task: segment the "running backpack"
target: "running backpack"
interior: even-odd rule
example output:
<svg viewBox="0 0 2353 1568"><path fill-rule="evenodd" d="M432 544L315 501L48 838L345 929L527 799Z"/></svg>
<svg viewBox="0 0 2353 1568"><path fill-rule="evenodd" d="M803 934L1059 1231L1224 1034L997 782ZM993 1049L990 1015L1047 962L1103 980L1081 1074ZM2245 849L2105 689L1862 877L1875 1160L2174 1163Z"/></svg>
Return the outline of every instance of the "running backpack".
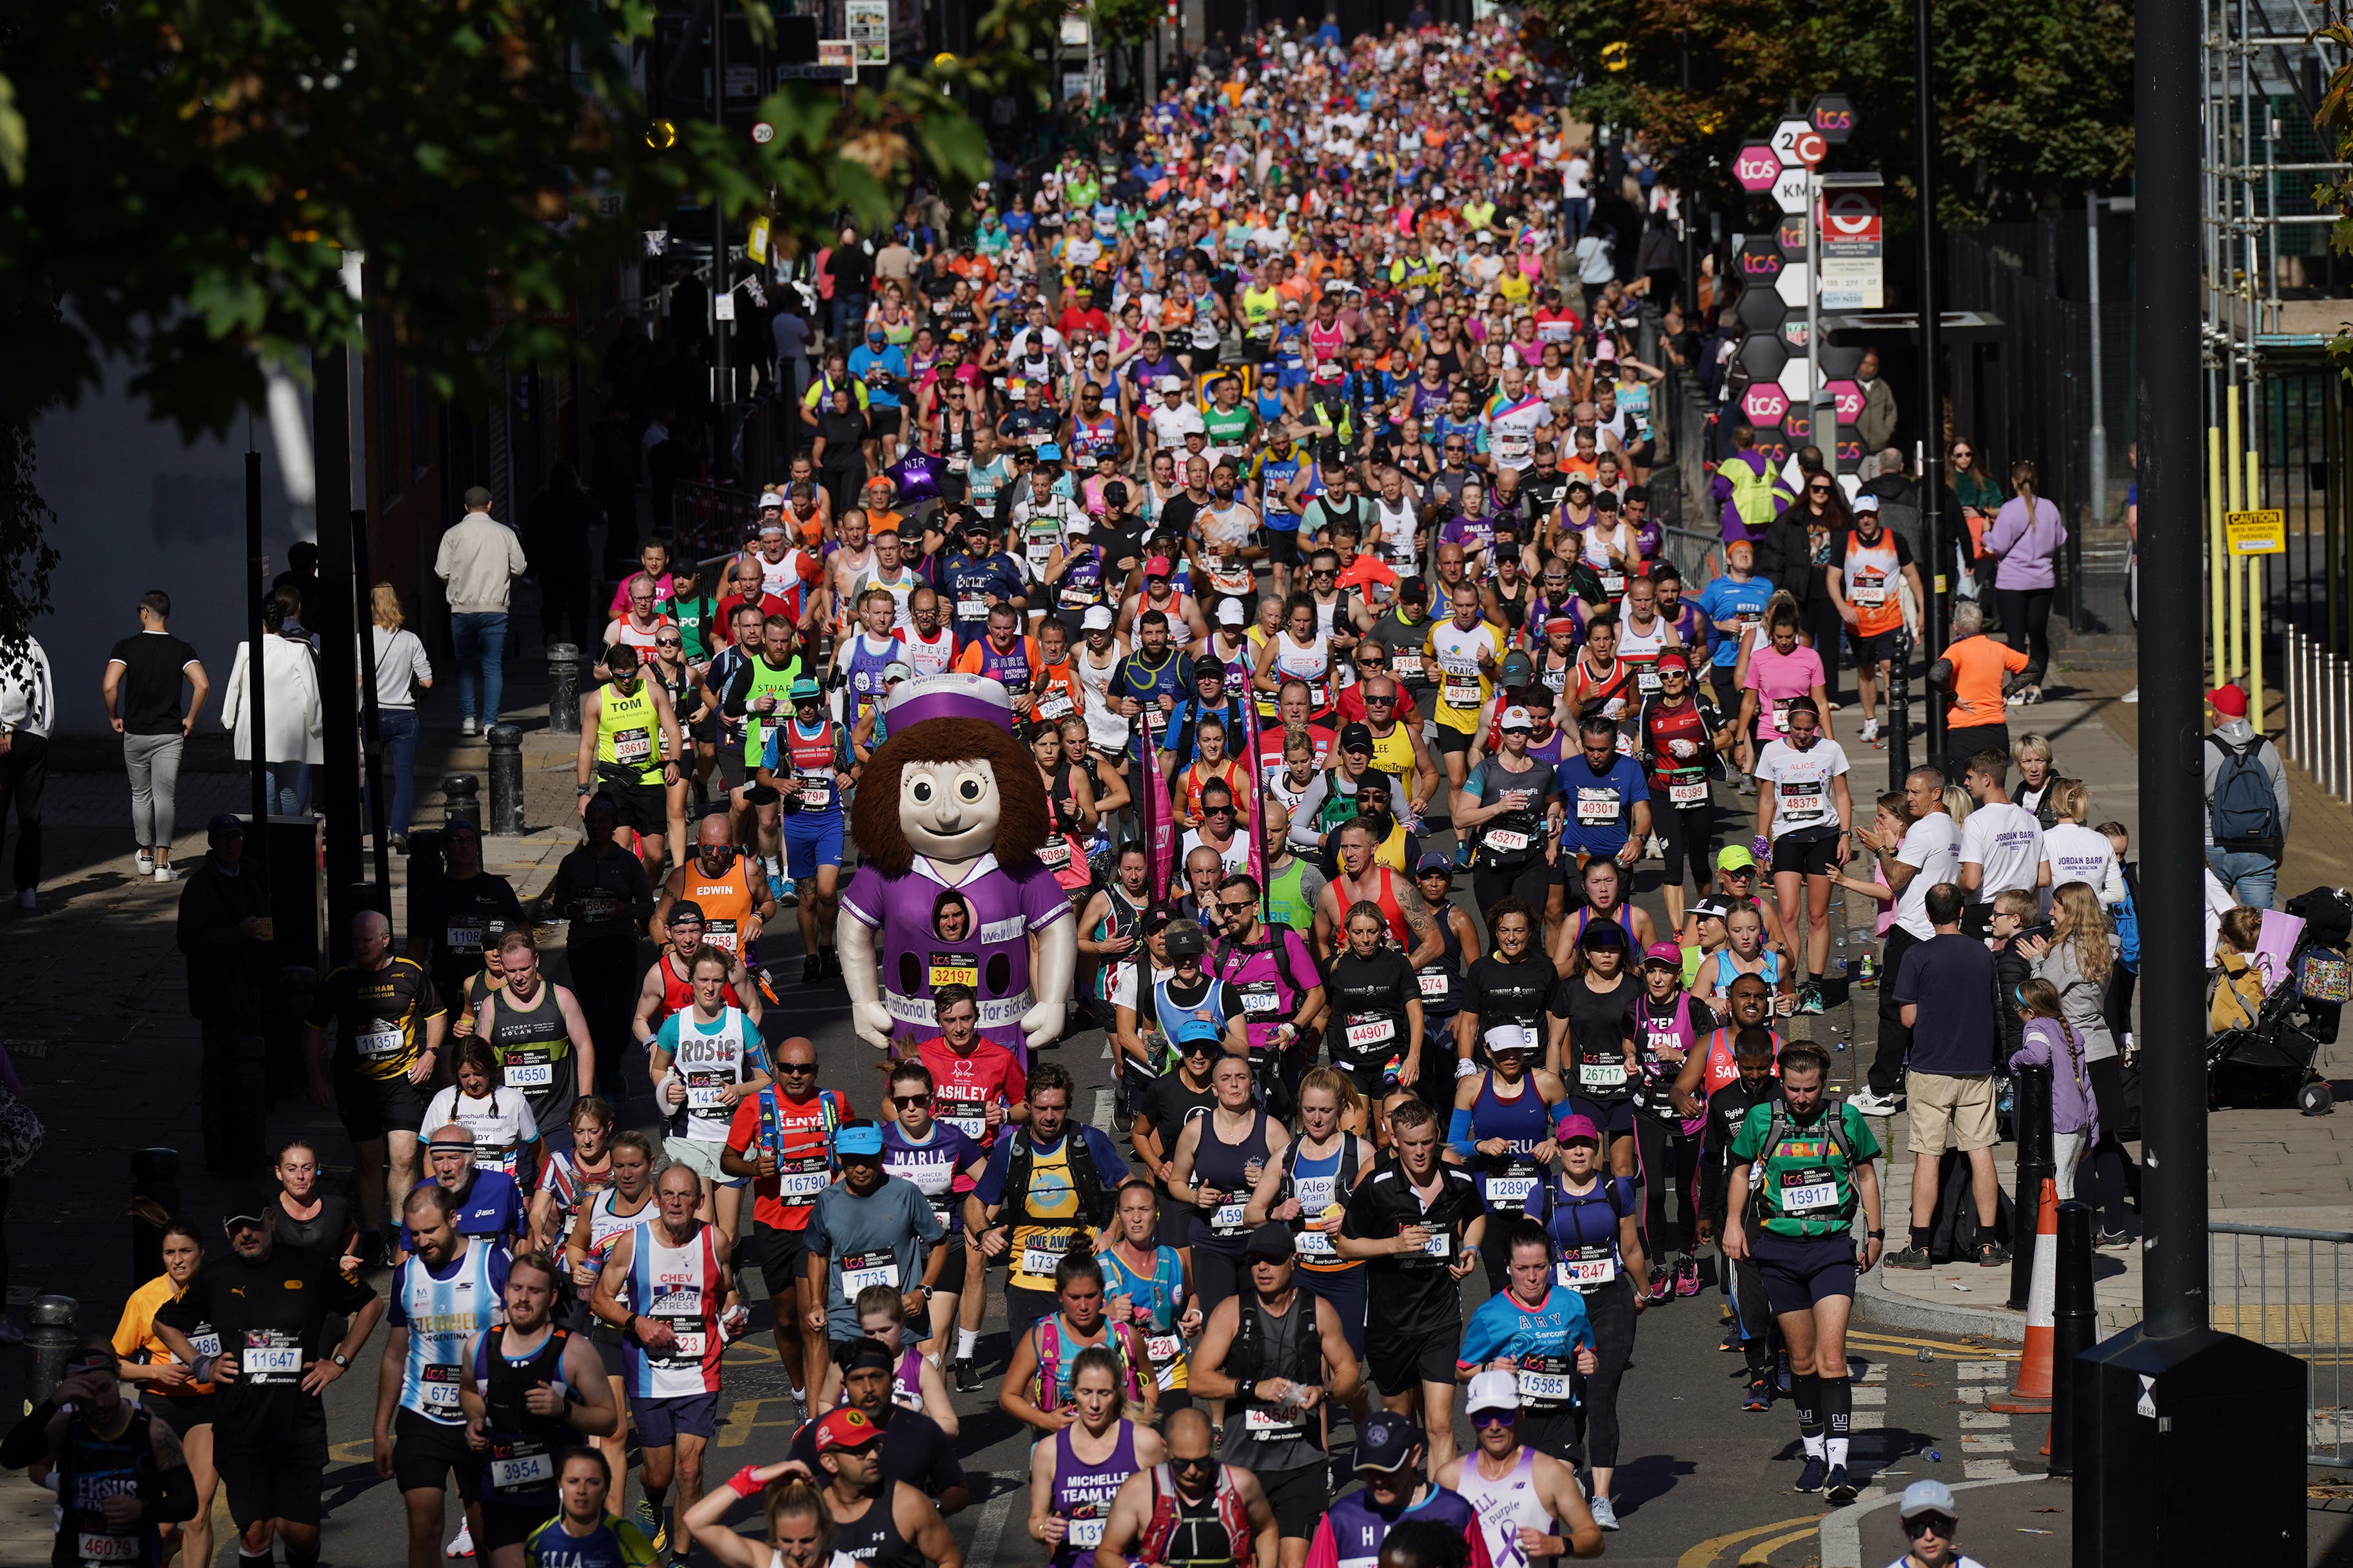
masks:
<svg viewBox="0 0 2353 1568"><path fill-rule="evenodd" d="M1847 1206L1850 1212L1858 1196L1853 1185L1852 1173L1858 1165L1844 1123L1844 1107L1834 1103L1829 1107L1821 1131L1846 1168ZM1786 1100L1774 1099L1767 1135L1755 1163L1759 1172L1787 1135L1797 1129L1788 1117ZM1757 1220L1767 1216L1764 1205L1764 1184L1760 1176L1755 1178L1748 1199L1750 1215Z"/></svg>
<svg viewBox="0 0 2353 1568"><path fill-rule="evenodd" d="M2210 826L2216 847L2227 849L2265 847L2281 839L2276 796L2261 754L2266 740L2258 734L2240 747L2214 733L2207 740L2224 755L2210 795Z"/></svg>

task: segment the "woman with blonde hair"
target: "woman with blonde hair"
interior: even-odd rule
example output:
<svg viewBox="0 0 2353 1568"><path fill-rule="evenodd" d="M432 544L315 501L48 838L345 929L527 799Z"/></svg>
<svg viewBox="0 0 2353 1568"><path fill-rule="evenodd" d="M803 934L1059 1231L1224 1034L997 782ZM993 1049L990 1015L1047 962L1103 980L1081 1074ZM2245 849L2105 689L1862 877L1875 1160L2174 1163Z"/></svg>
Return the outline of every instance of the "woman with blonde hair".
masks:
<svg viewBox="0 0 2353 1568"><path fill-rule="evenodd" d="M2042 802L2052 819L2044 828L2044 846L2054 886L2080 880L2093 888L2105 906L2124 901L2126 892L2114 844L2106 835L2085 825L2089 815L2089 791L2079 780L2053 778Z"/></svg>
<svg viewBox="0 0 2353 1568"><path fill-rule="evenodd" d="M2053 934L2050 939L2021 938L2019 949L2034 965L2036 976L2050 983L2059 995L2062 1021L2082 1039L2084 1068L2094 1089L2099 1134L2091 1152L2094 1197L2103 1215L2096 1245L2105 1248L2125 1248L2131 1239L2125 1219L2125 1155L2117 1131L2125 1118L2118 1046L2106 1018L2105 999L2117 949L2113 926L2094 888L2079 880L2057 886L2052 895Z"/></svg>
<svg viewBox="0 0 2353 1568"><path fill-rule="evenodd" d="M434 672L417 635L405 628L399 593L390 582L378 582L371 591L372 640L381 745L389 757L392 775L385 824L393 847L404 853L413 813L415 764L419 737L415 692L431 688Z"/></svg>
<svg viewBox="0 0 2353 1568"><path fill-rule="evenodd" d="M798 1474L800 1465L790 1458L765 1466L747 1466L703 1495L682 1521L692 1532L692 1541L726 1568L825 1568L833 1559L834 1525L818 1485ZM741 1500L764 1494L765 1545L723 1524L724 1518Z"/></svg>
<svg viewBox="0 0 2353 1568"><path fill-rule="evenodd" d="M2013 761L2021 774L2021 782L2013 799L2015 804L2035 816L2039 826L2047 832L2059 818L2053 797L2057 785L2068 782L2056 767L2050 739L2041 734L2029 734L2017 741L2011 748Z"/></svg>

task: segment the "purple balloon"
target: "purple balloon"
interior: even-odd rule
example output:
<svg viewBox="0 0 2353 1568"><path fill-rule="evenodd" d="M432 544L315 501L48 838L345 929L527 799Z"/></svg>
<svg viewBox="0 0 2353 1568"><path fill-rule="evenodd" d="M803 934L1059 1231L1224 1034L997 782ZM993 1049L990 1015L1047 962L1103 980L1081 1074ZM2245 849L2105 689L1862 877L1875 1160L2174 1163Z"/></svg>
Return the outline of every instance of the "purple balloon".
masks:
<svg viewBox="0 0 2353 1568"><path fill-rule="evenodd" d="M944 458L920 450L912 450L884 471L897 488L896 504L903 508L937 499L941 493L941 479Z"/></svg>

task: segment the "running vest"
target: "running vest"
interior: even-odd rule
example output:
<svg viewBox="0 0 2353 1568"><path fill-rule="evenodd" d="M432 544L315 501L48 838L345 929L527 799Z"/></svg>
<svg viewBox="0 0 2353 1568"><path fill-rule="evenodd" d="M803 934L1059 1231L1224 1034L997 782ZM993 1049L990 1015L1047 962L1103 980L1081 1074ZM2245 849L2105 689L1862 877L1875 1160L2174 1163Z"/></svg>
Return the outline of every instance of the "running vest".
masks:
<svg viewBox="0 0 2353 1568"><path fill-rule="evenodd" d="M461 1256L448 1264L447 1276L437 1276L421 1253L411 1256L397 1270L391 1293L399 1325L409 1331L399 1394L399 1406L443 1426L461 1426L466 1420L459 1398L467 1342L473 1335L493 1328L500 1317L504 1277L501 1250L480 1238L470 1238Z"/></svg>
<svg viewBox="0 0 2353 1568"><path fill-rule="evenodd" d="M720 1391L719 1364L724 1347L718 1322L723 1271L717 1260L712 1226L698 1221L688 1242L674 1247L662 1240L659 1219L637 1224L628 1285L632 1313L668 1324L676 1340L669 1350L657 1352L642 1343L633 1328L623 1343L628 1392L638 1398L692 1396Z"/></svg>
<svg viewBox="0 0 2353 1568"><path fill-rule="evenodd" d="M1894 534L1883 527L1875 543L1864 544L1858 531L1850 529L1845 542L1842 585L1846 599L1856 610L1855 634L1863 637L1873 637L1901 628L1905 624L1898 585L1900 565Z"/></svg>
<svg viewBox="0 0 2353 1568"><path fill-rule="evenodd" d="M1175 1568L1240 1568L1253 1562L1254 1534L1246 1507L1233 1481L1233 1467L1218 1464L1216 1486L1208 1498L1191 1503L1177 1495L1171 1468L1165 1462L1150 1470L1151 1515L1134 1552L1138 1562Z"/></svg>
<svg viewBox="0 0 2353 1568"><path fill-rule="evenodd" d="M491 1446L483 1460L482 1479L487 1498L511 1507L546 1508L552 1514L559 1506L556 1479L560 1454L579 1439L563 1414L546 1417L531 1413L525 1402L530 1390L541 1384L563 1385L561 1361L569 1334L558 1328L531 1354L516 1361L503 1353L504 1330L483 1332L476 1348L473 1374L488 1405L483 1432Z"/></svg>
<svg viewBox="0 0 2353 1568"><path fill-rule="evenodd" d="M749 660L750 679L744 696L747 708L745 722L744 761L748 769L764 765L768 729L790 715L789 688L802 675L802 663L797 654L781 669L768 663L765 654L757 654ZM778 705L776 713L765 716L748 706L765 697L775 698Z"/></svg>
<svg viewBox="0 0 2353 1568"><path fill-rule="evenodd" d="M122 1431L110 1439L92 1429L88 1413L78 1409L70 1415L53 1478L57 1496L58 1525L51 1562L54 1568L79 1568L97 1564L153 1568L160 1560L159 1531L153 1521L117 1527L107 1521L102 1505L111 1497L135 1497L152 1510L162 1499L161 1474L153 1458L153 1413L132 1405Z"/></svg>
<svg viewBox="0 0 2353 1568"><path fill-rule="evenodd" d="M1712 751L1707 726L1697 701L1688 698L1683 703L1671 707L1656 702L1646 704L1642 716L1643 739L1649 754L1648 774L1654 807L1664 805L1678 810L1704 810L1710 803L1707 771ZM1689 757L1676 757L1672 745L1678 741L1689 742L1694 750Z"/></svg>
<svg viewBox="0 0 2353 1568"><path fill-rule="evenodd" d="M1656 667L1657 658L1665 648L1669 625L1662 617L1654 617L1651 627L1647 633L1635 631L1630 616L1620 620L1616 653L1620 664L1632 666L1636 689L1641 698L1646 700L1657 695L1662 689Z"/></svg>
<svg viewBox="0 0 2353 1568"><path fill-rule="evenodd" d="M1374 734L1371 754L1371 768L1395 780L1395 802L1400 807L1406 806L1409 799L1408 783L1416 769L1411 732L1404 721L1393 721L1388 735Z"/></svg>
<svg viewBox="0 0 2353 1568"><path fill-rule="evenodd" d="M1301 1268L1320 1274L1339 1274L1362 1268L1362 1261L1340 1258L1330 1235L1309 1225L1343 1210L1359 1174L1360 1161L1356 1136L1342 1130L1339 1148L1328 1155L1311 1159L1303 1153L1303 1138L1293 1138L1282 1156L1288 1194L1300 1201L1301 1215L1294 1225L1294 1247Z"/></svg>
<svg viewBox="0 0 2353 1568"><path fill-rule="evenodd" d="M1520 1095L1508 1100L1494 1093L1495 1075L1492 1069L1482 1076L1471 1112L1471 1131L1473 1142L1501 1136L1508 1147L1500 1156L1474 1152L1471 1163L1480 1183L1482 1195L1491 1213L1515 1214L1524 1211L1541 1178L1532 1150L1550 1137L1551 1116L1530 1074L1523 1077Z"/></svg>
<svg viewBox="0 0 2353 1568"><path fill-rule="evenodd" d="M756 910L749 858L737 852L726 871L714 879L702 871L699 855L685 866L679 899L695 903L702 910L705 942L729 954L740 952L740 930Z"/></svg>
<svg viewBox="0 0 2353 1568"><path fill-rule="evenodd" d="M840 734L835 722L829 718L820 723L815 735L806 732L797 716L786 721L775 733L776 744L776 764L784 764L802 785L798 798L798 815L839 816L843 806L837 785L836 764L839 754Z"/></svg>
<svg viewBox="0 0 2353 1568"><path fill-rule="evenodd" d="M558 1070L572 1054L569 1032L554 995L554 984L542 978L535 1002L528 1007L517 1005L507 986L490 993L493 1016L486 1042L500 1062L503 1082L535 1100L559 1087L559 1079L571 1082L575 1075Z"/></svg>
<svg viewBox="0 0 2353 1568"><path fill-rule="evenodd" d="M609 683L600 690L596 761L634 775L634 783L657 785L662 783L662 761L659 754L659 724L649 682L640 678L634 692L623 693L617 686Z"/></svg>
<svg viewBox="0 0 2353 1568"><path fill-rule="evenodd" d="M1010 1221L1009 1282L1019 1289L1053 1291L1055 1270L1071 1245L1091 1226L1098 1230L1110 1221L1113 1207L1113 1193L1099 1171L1082 1127L1072 1125L1054 1150L1039 1150L1026 1127L1014 1127L999 1222Z"/></svg>
<svg viewBox="0 0 2353 1568"><path fill-rule="evenodd" d="M1303 881L1307 862L1294 855L1290 865L1269 879L1266 885L1268 922L1304 933L1312 930L1314 911L1313 900L1304 894Z"/></svg>
<svg viewBox="0 0 2353 1568"><path fill-rule="evenodd" d="M911 623L897 633L912 672L919 677L941 674L951 670L955 656L955 638L952 629L944 624L930 637L923 637Z"/></svg>
<svg viewBox="0 0 2353 1568"><path fill-rule="evenodd" d="M868 636L861 630L848 641L843 664L851 704L848 717L852 723L863 716L869 706L880 700L883 694L883 669L901 658L901 646L894 637L884 637L880 652L870 647Z"/></svg>
<svg viewBox="0 0 2353 1568"><path fill-rule="evenodd" d="M1139 1325L1158 1388L1164 1391L1187 1389L1189 1371L1184 1339L1175 1327L1184 1298L1183 1264L1176 1248L1165 1246L1155 1248L1153 1270L1148 1276L1130 1268L1115 1247L1106 1247L1096 1256L1106 1270L1106 1291L1146 1306L1149 1321Z"/></svg>
<svg viewBox="0 0 2353 1568"><path fill-rule="evenodd" d="M687 1096L667 1121L668 1134L698 1142L726 1143L735 1111L723 1094L726 1087L743 1083L750 1074L765 1067L765 1051L756 1027L735 1007L724 1005L715 1026L706 1031L690 1007L665 1020L661 1032L675 1038L671 1050L671 1070L684 1084Z"/></svg>
<svg viewBox="0 0 2353 1568"><path fill-rule="evenodd" d="M1536 1450L1522 1443L1514 1468L1501 1479L1488 1480L1481 1467L1483 1455L1476 1450L1467 1456L1455 1490L1478 1512L1492 1563L1497 1568L1532 1568L1532 1561L1518 1544L1519 1531L1525 1527L1549 1536L1556 1531L1556 1522L1536 1499L1534 1472ZM1546 1558L1547 1564L1558 1559Z"/></svg>

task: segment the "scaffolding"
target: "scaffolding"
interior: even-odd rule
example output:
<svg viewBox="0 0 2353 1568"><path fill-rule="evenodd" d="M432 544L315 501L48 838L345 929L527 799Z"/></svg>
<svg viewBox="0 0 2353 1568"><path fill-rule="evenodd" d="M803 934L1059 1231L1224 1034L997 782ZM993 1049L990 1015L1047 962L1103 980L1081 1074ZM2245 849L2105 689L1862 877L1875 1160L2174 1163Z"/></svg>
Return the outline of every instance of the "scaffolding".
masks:
<svg viewBox="0 0 2353 1568"><path fill-rule="evenodd" d="M2344 60L2344 50L2313 37L2328 15L2301 0L2203 0L2202 335L2207 382L2207 489L2210 664L2216 685L2235 679L2262 689L2265 643L2276 626L2347 652L2344 561L2348 486L2337 480L2349 433L2344 384L2327 356L2329 341L2353 329L2353 268L2327 250L2328 229L2337 216L2313 199L2315 186L2353 174L2312 120L2329 76ZM2234 558L2226 541L2225 513L2270 507L2285 511L2288 550L2283 554Z"/></svg>

